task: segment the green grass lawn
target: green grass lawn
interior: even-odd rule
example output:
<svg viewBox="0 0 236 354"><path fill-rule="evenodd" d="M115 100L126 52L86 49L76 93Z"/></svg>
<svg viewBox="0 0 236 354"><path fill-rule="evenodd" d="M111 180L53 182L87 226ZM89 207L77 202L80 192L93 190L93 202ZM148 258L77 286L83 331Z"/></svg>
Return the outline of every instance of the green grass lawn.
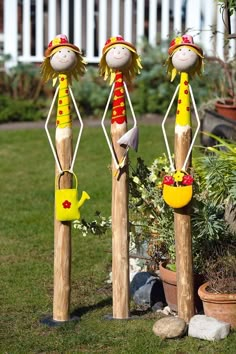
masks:
<svg viewBox="0 0 236 354"><path fill-rule="evenodd" d="M26 130L24 131L0 131L0 193L1 197L0 210L1 214L0 221L0 353L125 353L137 354L160 353L235 353L236 343L236 333L234 332L225 340L213 343L187 337L176 340L162 340L152 334L152 327L158 316L153 313L142 314L138 320L122 321L110 321L104 319L104 315L112 313L111 286L106 283L111 266L111 233L100 237L91 235L84 237L75 229L72 233L72 278L71 313L79 316L79 322L71 322L57 328L47 327L39 322L44 316L52 314L53 276L53 217L54 183L54 163L44 130ZM100 128L85 128L75 169L79 179L79 190L85 190L90 194L91 198L82 209L82 217L93 220L96 209L106 216L110 215L111 194L110 155ZM133 164L138 156L142 156L149 165L158 154L165 151L160 126L140 126L140 149L137 155L133 152L129 155Z"/></svg>

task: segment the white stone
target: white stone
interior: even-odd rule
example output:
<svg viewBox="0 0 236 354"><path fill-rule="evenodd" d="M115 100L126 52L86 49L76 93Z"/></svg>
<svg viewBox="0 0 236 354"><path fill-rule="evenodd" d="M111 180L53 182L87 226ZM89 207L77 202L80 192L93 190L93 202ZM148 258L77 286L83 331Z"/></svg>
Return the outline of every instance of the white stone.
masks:
<svg viewBox="0 0 236 354"><path fill-rule="evenodd" d="M223 322L211 317L209 317L205 315L196 315L191 318L191 319L189 323L188 335L196 338L203 339L211 341L223 339L223 338L227 337L230 331L230 324L228 323Z"/></svg>
<svg viewBox="0 0 236 354"><path fill-rule="evenodd" d="M138 259L131 258L129 263L130 269L130 281L132 281L134 277L138 272L142 271L142 267L140 266L139 261Z"/></svg>
<svg viewBox="0 0 236 354"><path fill-rule="evenodd" d="M110 271L108 280L104 281L107 282L105 283L112 284L112 271L111 273Z"/></svg>
<svg viewBox="0 0 236 354"><path fill-rule="evenodd" d="M162 311L163 314L167 316L172 315L172 316L176 316L177 313L171 310L169 306L166 306Z"/></svg>

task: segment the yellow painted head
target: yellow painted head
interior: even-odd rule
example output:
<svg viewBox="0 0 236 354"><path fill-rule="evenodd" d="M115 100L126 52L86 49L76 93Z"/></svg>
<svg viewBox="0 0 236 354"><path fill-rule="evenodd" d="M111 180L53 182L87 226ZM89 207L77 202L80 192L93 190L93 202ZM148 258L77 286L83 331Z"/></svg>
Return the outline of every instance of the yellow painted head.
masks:
<svg viewBox="0 0 236 354"><path fill-rule="evenodd" d="M42 75L45 82L51 79L53 80L57 78L59 74L65 74L68 78L70 84L73 76L77 81L79 76L84 74L86 70L85 66L86 63L83 57L79 48L73 44L69 43L66 35L59 34L49 43L48 47L45 52L45 58L41 66L42 68Z"/></svg>
<svg viewBox="0 0 236 354"><path fill-rule="evenodd" d="M181 37L177 37L171 41L168 51L169 56L166 62L168 75L171 77L172 82L178 73L179 74L182 72L186 72L192 77L197 73L200 77L203 70L203 64L204 66L203 60L204 58L202 49L198 45L194 44L193 37L189 35L184 35Z"/></svg>
<svg viewBox="0 0 236 354"><path fill-rule="evenodd" d="M117 36L115 37L110 37L106 42L104 47L102 51L102 56L99 65L99 69L100 75L104 77L104 80L110 79L110 84L112 84L115 78L115 74L117 70L121 71L126 79L129 83L135 75L140 73L141 68L142 70L141 59L139 55L138 55L135 47L130 43L124 40L123 36ZM110 50L117 50L117 63L114 62L116 56L114 55L112 59ZM119 55L118 51L123 50L124 54L125 52L126 57Z"/></svg>

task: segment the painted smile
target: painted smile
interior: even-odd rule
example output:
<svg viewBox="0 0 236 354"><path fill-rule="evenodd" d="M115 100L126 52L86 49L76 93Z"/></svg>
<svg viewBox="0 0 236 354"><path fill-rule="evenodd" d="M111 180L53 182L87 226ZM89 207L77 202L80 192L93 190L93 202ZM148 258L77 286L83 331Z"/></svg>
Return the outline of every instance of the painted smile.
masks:
<svg viewBox="0 0 236 354"><path fill-rule="evenodd" d="M66 58L62 58L58 60L60 61L58 62L64 63L68 62L68 59Z"/></svg>
<svg viewBox="0 0 236 354"><path fill-rule="evenodd" d="M123 56L115 56L114 54L113 58L119 60L123 58Z"/></svg>

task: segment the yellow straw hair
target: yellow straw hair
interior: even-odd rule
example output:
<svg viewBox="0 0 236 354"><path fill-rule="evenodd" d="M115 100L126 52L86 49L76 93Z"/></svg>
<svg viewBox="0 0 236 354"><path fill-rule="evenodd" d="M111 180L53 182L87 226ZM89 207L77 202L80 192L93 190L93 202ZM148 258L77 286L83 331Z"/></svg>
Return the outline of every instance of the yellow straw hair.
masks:
<svg viewBox="0 0 236 354"><path fill-rule="evenodd" d="M141 69L142 69L141 60L140 56L135 52L128 47L128 48L131 52L132 56L131 64L127 67L121 70L124 76L124 78L129 84L135 76L140 73ZM102 57L99 64L99 71L100 75L104 77L104 80L110 79L110 85L114 82L115 76L117 69L113 69L108 66L106 62L106 53L108 52L105 52Z"/></svg>
<svg viewBox="0 0 236 354"><path fill-rule="evenodd" d="M201 76L203 71L204 71L204 64L203 60L204 58L202 54L195 48L191 46L188 46L186 45L188 48L195 52L198 56L198 60L195 66L189 73L190 77L193 78L195 74L199 74L197 75ZM179 48L180 47L177 47L168 58L165 63L166 66L167 64L167 72L171 82L174 80L177 74L180 74L177 69L173 66L172 61L172 57L174 54Z"/></svg>
<svg viewBox="0 0 236 354"><path fill-rule="evenodd" d="M41 65L42 70L41 70L43 81L47 82L47 81L51 80L55 83L56 79L58 78L59 74L63 74L67 75L69 85L70 83L71 85L72 78L73 78L78 81L80 76L84 75L86 71L86 69L85 65L87 64L83 57L82 56L78 51L74 50L70 47L70 50L72 50L75 52L77 59L77 63L75 67L69 71L63 72L56 72L52 67L50 63L50 57L56 52L62 48L60 47L56 47L50 56L45 58L42 64ZM65 47L67 46L62 46Z"/></svg>

